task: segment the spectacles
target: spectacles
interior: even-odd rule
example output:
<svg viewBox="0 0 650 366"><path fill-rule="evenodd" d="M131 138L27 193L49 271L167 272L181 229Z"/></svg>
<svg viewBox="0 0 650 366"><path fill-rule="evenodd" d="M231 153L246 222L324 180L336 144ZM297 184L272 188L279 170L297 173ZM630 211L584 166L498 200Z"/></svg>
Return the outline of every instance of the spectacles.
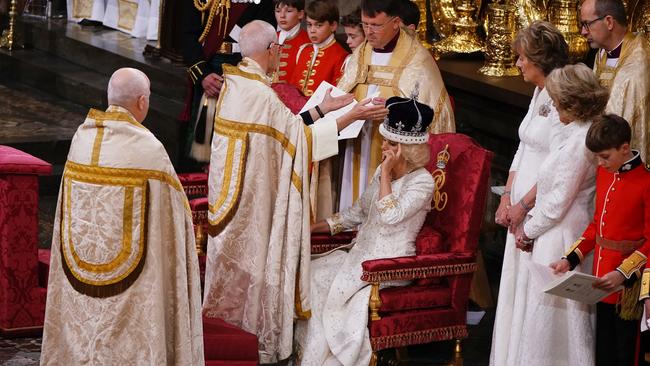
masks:
<svg viewBox="0 0 650 366"><path fill-rule="evenodd" d="M267 50L270 49L274 48L274 47L279 45L275 42L274 41L270 42L267 48Z"/></svg>
<svg viewBox="0 0 650 366"><path fill-rule="evenodd" d="M374 32L380 31L387 24L396 18L396 16L393 16L385 22L384 23L379 25L375 24L370 24L363 22L361 24L363 29L366 30Z"/></svg>
<svg viewBox="0 0 650 366"><path fill-rule="evenodd" d="M605 16L602 16L590 21L582 21L580 24L580 29L585 29L588 31L590 31L590 26L594 23L605 18L608 15L603 15Z"/></svg>

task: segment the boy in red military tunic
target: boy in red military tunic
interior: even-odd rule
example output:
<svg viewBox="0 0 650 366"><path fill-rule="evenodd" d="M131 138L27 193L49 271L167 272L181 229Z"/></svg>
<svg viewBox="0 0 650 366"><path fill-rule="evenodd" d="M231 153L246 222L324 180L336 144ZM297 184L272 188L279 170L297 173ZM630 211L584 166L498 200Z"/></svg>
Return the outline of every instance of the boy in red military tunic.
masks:
<svg viewBox="0 0 650 366"><path fill-rule="evenodd" d="M310 43L309 37L306 31L301 28L301 22L304 17L304 12L305 0L274 0L275 17L279 28L278 35L279 45L281 43L279 68L275 76L274 82L286 83L292 74L296 64L296 56L301 45Z"/></svg>
<svg viewBox="0 0 650 366"><path fill-rule="evenodd" d="M624 284L624 290L612 294L597 304L596 365L635 365L638 328L642 308L638 302L641 272L645 266L650 247L650 173L643 164L638 151L630 149L631 130L626 120L611 114L600 117L589 129L586 139L587 148L595 153L599 164L596 180L596 207L593 221L564 257L550 266L558 273L573 269L594 248L593 274L601 278L592 285L608 292Z"/></svg>
<svg viewBox="0 0 650 366"><path fill-rule="evenodd" d="M323 80L332 84L336 85L342 74L341 66L349 53L335 41L334 34L338 26L339 11L336 2L325 0L313 0L306 6L307 24L307 30L311 44L303 45L298 52L296 66L288 82L299 88L305 96L311 96Z"/></svg>

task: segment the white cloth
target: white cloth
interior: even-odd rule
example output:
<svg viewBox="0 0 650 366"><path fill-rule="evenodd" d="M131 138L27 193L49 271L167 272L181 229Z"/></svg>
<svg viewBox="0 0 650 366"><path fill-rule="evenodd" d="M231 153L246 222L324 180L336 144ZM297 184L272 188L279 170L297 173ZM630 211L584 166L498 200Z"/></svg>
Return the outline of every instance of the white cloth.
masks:
<svg viewBox="0 0 650 366"><path fill-rule="evenodd" d="M345 155L344 156L342 178L339 207L340 211L344 210L351 206L353 202L353 160L355 139L348 139L346 143ZM370 158L370 150L372 139L373 125L373 121L366 121L357 139L361 139L360 169L359 173L360 175L358 189L360 196L367 187ZM385 66L388 65L393 54L392 52L388 53L378 53L372 50L371 59L371 65ZM365 97L375 94L379 89L378 85L374 84L369 84L367 93Z"/></svg>
<svg viewBox="0 0 650 366"><path fill-rule="evenodd" d="M42 365L204 365L200 300L200 281L192 221L186 197L162 144L124 109L111 106L107 112L92 110L73 138L62 181L54 226L41 360Z"/></svg>
<svg viewBox="0 0 650 366"><path fill-rule="evenodd" d="M330 228L349 229L361 225L354 245L349 252L338 250L313 261L311 265L311 283L312 317L307 321L299 321L296 327L295 340L298 346L298 353L301 357L299 365L368 365L372 353L367 326L370 285L360 279L362 272L361 263L365 260L415 255L415 239L430 208L430 202L435 184L431 175L423 167L391 183L392 193L379 200L379 167L368 188L354 205L329 219Z"/></svg>
<svg viewBox="0 0 650 366"><path fill-rule="evenodd" d="M564 127L567 131L566 138L553 150L539 169L536 204L529 214L530 218L524 226L525 235L535 239L533 250L530 260L545 266L560 259L580 236L593 217L596 167L592 153L585 146L586 133L591 123L574 122ZM523 342L517 351L517 360L522 364L533 365L595 365L595 307L586 304L543 293L538 285L531 282L528 286L521 335ZM592 258L589 257L574 270L591 274Z"/></svg>
<svg viewBox="0 0 650 366"><path fill-rule="evenodd" d="M105 26L116 29L138 38L145 38L148 40L158 40L161 0L67 0L68 8L68 19L72 21L78 22L84 19L102 22Z"/></svg>
<svg viewBox="0 0 650 366"><path fill-rule="evenodd" d="M270 79L256 62L248 57L236 67L224 66L224 85L220 94L215 120L208 188L210 235L208 240L205 291L203 311L206 316L220 318L258 336L260 363L273 363L287 358L292 354L294 317L308 317L310 308L309 295L310 222L308 168L309 144L311 139L313 160L319 160L336 154L338 149L336 121L324 119L308 127L282 103L270 85Z"/></svg>
<svg viewBox="0 0 650 366"><path fill-rule="evenodd" d="M492 348L490 359L490 364L495 366L516 365L512 360L515 356L516 350L520 347L523 311L525 302L525 291L528 281L528 271L526 263L529 257L515 247L515 236L508 232L505 246L495 323L493 331ZM559 117L546 90L536 88L527 113L520 125L519 130L520 143L511 165L510 170L511 174L516 174L511 186L511 203L516 204L537 182L539 168L548 155L556 132L562 129Z"/></svg>

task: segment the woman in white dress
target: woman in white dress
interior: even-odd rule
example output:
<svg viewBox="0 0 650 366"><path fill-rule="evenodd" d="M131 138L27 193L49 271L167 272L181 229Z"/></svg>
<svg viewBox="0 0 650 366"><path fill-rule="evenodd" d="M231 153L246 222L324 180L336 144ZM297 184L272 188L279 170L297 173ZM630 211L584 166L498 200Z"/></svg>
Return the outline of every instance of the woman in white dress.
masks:
<svg viewBox="0 0 650 366"><path fill-rule="evenodd" d="M369 186L358 200L349 208L327 219L313 225L312 232L330 232L334 234L343 230L359 227L356 241L349 251L337 250L311 262L311 293L312 317L307 321L298 321L294 337L297 350L298 365L369 365L372 353L367 326L370 284L361 280L362 270L361 263L365 260L415 255L415 239L430 208L430 203L435 184L431 175L425 168L429 160L428 134L427 129L434 115L431 108L412 99L393 97L385 102L390 113L379 129L384 139L382 146L383 161L377 169Z"/></svg>
<svg viewBox="0 0 650 366"><path fill-rule="evenodd" d="M552 140L561 140L558 135L561 130L561 124L556 111L545 87L546 76L555 68L568 64L568 47L562 35L549 22L534 22L527 28L521 30L517 35L512 47L518 54L517 66L521 69L524 80L536 86L528 111L519 128L520 143L511 165L505 191L495 216L496 223L510 228L506 240L493 336L490 364L495 366L520 365L515 362L516 352L522 342L521 335L528 282L528 269L526 263L529 256L516 249L514 231L522 222L528 210L534 205L536 193L536 184L540 167L549 154Z"/></svg>
<svg viewBox="0 0 650 366"><path fill-rule="evenodd" d="M559 114L560 121L564 124L564 139L554 147L540 168L537 183L537 196L535 206L529 213L525 224L516 231L517 246L531 253L530 261L547 266L566 253L588 225L593 216L596 167L594 157L585 144L585 137L593 119L603 113L608 99L608 91L600 85L592 70L583 64L576 64L554 70L547 78L546 86ZM544 293L541 285L531 281L528 289L525 316L523 322L522 339L526 340L518 350L517 357L521 364L532 365L593 365L595 361L595 319L593 306ZM579 271L591 273L591 260L582 263Z"/></svg>

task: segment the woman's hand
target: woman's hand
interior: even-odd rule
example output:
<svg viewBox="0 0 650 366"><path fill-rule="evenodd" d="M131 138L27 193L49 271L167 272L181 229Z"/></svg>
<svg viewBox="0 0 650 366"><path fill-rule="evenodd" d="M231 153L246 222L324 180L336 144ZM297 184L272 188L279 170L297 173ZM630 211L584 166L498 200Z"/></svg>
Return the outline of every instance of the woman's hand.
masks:
<svg viewBox="0 0 650 366"><path fill-rule="evenodd" d="M508 209L507 214L507 219L509 223L509 232L514 233L516 228L518 228L522 223L528 211L523 208L520 204L514 204Z"/></svg>
<svg viewBox="0 0 650 366"><path fill-rule="evenodd" d="M324 115L332 111L337 110L349 104L354 100L354 96L351 94L346 94L341 96L335 97L331 95L332 88L328 88L322 102L318 105Z"/></svg>
<svg viewBox="0 0 650 366"><path fill-rule="evenodd" d="M527 237L525 233L522 224L515 229L514 235L516 242L516 247L521 250L525 252L532 252L533 248L534 240Z"/></svg>
<svg viewBox="0 0 650 366"><path fill-rule="evenodd" d="M548 266L554 270L554 274L560 274L565 273L570 270L570 265L569 261L565 258L550 264Z"/></svg>
<svg viewBox="0 0 650 366"><path fill-rule="evenodd" d="M510 198L511 197L507 196L502 197L498 208L495 214L495 223L502 226L506 227L510 226L510 221L507 214L510 207Z"/></svg>
<svg viewBox="0 0 650 366"><path fill-rule="evenodd" d="M382 178L386 173L388 177L393 175L393 171L396 166L399 162L401 157L402 157L401 152L401 144L398 144L397 150L396 154L393 150L388 150L382 151L382 157L381 170Z"/></svg>

